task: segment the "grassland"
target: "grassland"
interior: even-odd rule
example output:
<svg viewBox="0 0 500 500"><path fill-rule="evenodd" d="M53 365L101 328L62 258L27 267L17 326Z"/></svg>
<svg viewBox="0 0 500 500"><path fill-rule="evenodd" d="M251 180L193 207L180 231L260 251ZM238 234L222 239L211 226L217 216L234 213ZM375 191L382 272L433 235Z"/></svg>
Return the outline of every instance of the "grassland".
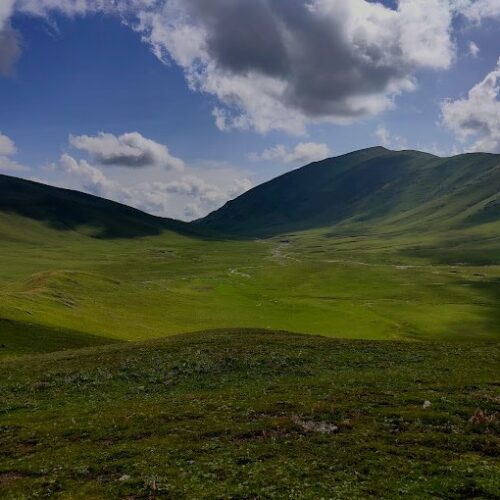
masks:
<svg viewBox="0 0 500 500"><path fill-rule="evenodd" d="M162 340L31 356L0 362L0 497L5 498L45 497L72 498L349 498L479 498L492 499L500 497L499 343L495 342L453 343L349 341L265 331L221 331L170 337Z"/></svg>
<svg viewBox="0 0 500 500"><path fill-rule="evenodd" d="M113 340L141 340L200 330L237 327L279 329L344 338L387 339L483 340L499 338L500 265L495 251L498 238L492 238L486 226L483 232L443 241L431 234L362 236L335 234L318 230L261 240L225 240L197 239L166 231L157 236L127 239L93 239L86 236L85 231L56 231L18 216L10 216L8 228L22 227L28 229L20 235L0 238L0 318L32 330L38 325L46 330L77 332L92 345L95 336ZM6 341L4 333L0 357L13 355L17 350L17 335ZM46 335L39 338L43 346L34 350L47 350Z"/></svg>
<svg viewBox="0 0 500 500"><path fill-rule="evenodd" d="M34 352L80 345L94 345L97 341L140 340L215 328L261 328L319 334L340 338L428 340L481 340L500 338L500 218L498 196L500 185L500 155L475 154L441 158L414 151L392 152L382 148L371 148L301 168L251 190L203 220L190 224L154 217L104 199L0 175L0 318L11 330L44 331ZM26 352L27 341L19 336L0 333L0 356L7 357ZM46 341L52 329L54 341Z"/></svg>

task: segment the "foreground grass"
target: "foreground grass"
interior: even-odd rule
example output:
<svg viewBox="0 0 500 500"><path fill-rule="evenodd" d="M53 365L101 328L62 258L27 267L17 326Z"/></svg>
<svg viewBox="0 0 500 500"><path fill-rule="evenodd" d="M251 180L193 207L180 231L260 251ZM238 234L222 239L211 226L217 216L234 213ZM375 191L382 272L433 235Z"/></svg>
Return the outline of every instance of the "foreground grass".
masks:
<svg viewBox="0 0 500 500"><path fill-rule="evenodd" d="M2 498L57 496L64 498L329 498L500 498L500 426L496 412L500 412L499 343L452 344L350 341L253 330L203 333L138 344L127 344L24 357L0 362L0 492Z"/></svg>

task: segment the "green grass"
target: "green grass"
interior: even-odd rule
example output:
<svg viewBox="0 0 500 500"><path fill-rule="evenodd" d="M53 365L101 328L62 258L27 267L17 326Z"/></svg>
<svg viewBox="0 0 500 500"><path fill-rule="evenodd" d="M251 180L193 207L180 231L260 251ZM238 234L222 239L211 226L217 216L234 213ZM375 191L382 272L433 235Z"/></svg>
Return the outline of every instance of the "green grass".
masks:
<svg viewBox="0 0 500 500"><path fill-rule="evenodd" d="M499 338L500 264L492 265L480 260L468 262L460 252L469 253L454 241L440 241L438 235L342 236L318 230L257 241L223 241L194 239L166 231L159 236L122 240L96 240L79 233L51 231L39 224L26 233L28 240L0 239L0 318L24 324L76 332L120 340L138 340L206 329L239 327L279 329L344 338L387 339L485 340ZM26 219L13 217L7 227L25 226ZM473 233L467 240L481 245L484 235ZM446 259L453 254L457 260Z"/></svg>
<svg viewBox="0 0 500 500"><path fill-rule="evenodd" d="M32 356L0 363L0 497L17 498L56 496L62 498L338 498L498 498L500 494L499 378L500 348L498 343L455 344L349 341L262 331L224 331L173 337L159 341ZM479 408L486 416L470 421Z"/></svg>

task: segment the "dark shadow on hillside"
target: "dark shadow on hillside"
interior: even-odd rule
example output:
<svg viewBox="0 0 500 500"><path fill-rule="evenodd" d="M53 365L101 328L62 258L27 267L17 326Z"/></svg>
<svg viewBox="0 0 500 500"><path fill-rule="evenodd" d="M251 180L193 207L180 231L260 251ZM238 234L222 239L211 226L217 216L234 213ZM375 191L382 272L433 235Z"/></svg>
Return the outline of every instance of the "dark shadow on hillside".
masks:
<svg viewBox="0 0 500 500"><path fill-rule="evenodd" d="M454 322L450 325L450 331L451 335L456 335L461 339L473 341L476 340L484 340L484 338L478 338L478 332L491 332L489 336L492 334L496 336L495 340L500 341L500 277L494 279L474 282L468 281L462 282L463 286L467 286L478 292L479 296L484 297L484 307L487 312L481 317L476 320L464 321L463 320Z"/></svg>
<svg viewBox="0 0 500 500"><path fill-rule="evenodd" d="M424 259L436 265L458 265L479 266L500 265L500 238L496 244L491 244L487 245L479 241L446 241L434 246L414 246L403 249L398 252L401 256L413 258Z"/></svg>
<svg viewBox="0 0 500 500"><path fill-rule="evenodd" d="M56 352L56 351L121 343L122 341L94 335L73 330L46 326L38 324L28 323L15 320L0 318L0 358L40 353Z"/></svg>
<svg viewBox="0 0 500 500"><path fill-rule="evenodd" d="M482 331L494 332L500 341L500 278L488 276L487 271L481 271L482 266L500 265L500 244L496 247L483 248L480 241L476 247L460 245L456 242L445 241L439 246L433 247L414 247L399 251L400 255L413 258L423 258L435 265L456 266L457 278L455 285L466 287L477 292L477 298L474 303L484 305L485 315L476 320L467 322L460 320L451 323L449 329L451 338L458 337L463 340L476 340L475 333ZM469 279L459 278L459 268L473 266L479 268ZM479 297L484 297L481 302Z"/></svg>
<svg viewBox="0 0 500 500"><path fill-rule="evenodd" d="M57 188L33 182L6 176L0 176L0 211L15 214L41 222L53 229L63 231L79 230L85 227L85 233L95 238L102 239L137 238L158 235L167 229L187 236L201 236L206 233L186 223L152 216L130 207L98 197L75 191Z"/></svg>

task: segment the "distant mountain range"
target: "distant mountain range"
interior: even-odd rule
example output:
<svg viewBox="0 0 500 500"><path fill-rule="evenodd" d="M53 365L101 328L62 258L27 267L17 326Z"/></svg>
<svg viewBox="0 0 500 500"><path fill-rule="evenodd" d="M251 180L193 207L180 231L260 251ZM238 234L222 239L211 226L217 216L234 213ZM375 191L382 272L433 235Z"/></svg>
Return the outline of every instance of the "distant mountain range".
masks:
<svg viewBox="0 0 500 500"><path fill-rule="evenodd" d="M444 158L417 151L390 151L381 147L375 147L314 163L290 172L257 187L247 192L206 217L191 224L152 216L135 209L94 196L6 176L0 176L0 213L17 215L43 222L52 228L60 230L82 229L95 238L125 238L157 234L165 230L191 234L214 234L238 237L263 237L317 228L327 228L338 232L423 231L431 228L437 231L463 228L500 221L500 155L477 153Z"/></svg>

